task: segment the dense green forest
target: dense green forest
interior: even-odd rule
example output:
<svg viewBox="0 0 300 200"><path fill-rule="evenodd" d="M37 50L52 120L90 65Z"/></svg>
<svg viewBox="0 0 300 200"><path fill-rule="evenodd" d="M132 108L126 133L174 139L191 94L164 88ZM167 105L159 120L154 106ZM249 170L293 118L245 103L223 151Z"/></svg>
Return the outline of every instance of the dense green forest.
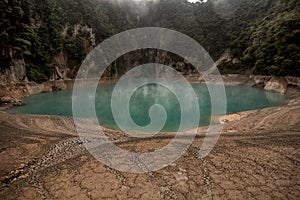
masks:
<svg viewBox="0 0 300 200"><path fill-rule="evenodd" d="M300 53L299 49L300 27L300 2L295 0L210 0L206 2L190 3L186 0L162 0L137 2L132 0L74 0L70 1L64 0L0 0L0 52L0 69L2 70L10 66L13 59L24 59L26 64L26 72L29 80L40 82L48 80L55 70L55 57L62 54L68 57L67 67L71 68L76 71L87 54L96 44L115 34L132 28L149 26L164 27L179 31L188 35L200 43L212 56L216 60L229 48L233 58L219 64L219 69L224 73L245 73L300 76Z"/></svg>

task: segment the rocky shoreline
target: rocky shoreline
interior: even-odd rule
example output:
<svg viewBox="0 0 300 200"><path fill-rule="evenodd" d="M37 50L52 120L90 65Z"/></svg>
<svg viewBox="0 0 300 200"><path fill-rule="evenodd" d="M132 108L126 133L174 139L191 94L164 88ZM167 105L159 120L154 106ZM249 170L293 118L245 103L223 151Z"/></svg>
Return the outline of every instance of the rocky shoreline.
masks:
<svg viewBox="0 0 300 200"><path fill-rule="evenodd" d="M83 145L87 140L81 140L76 132L72 118L59 116L17 115L0 111L0 158L2 162L0 169L0 199L98 199L102 198L119 199L228 199L234 197L238 199L298 199L300 195L299 189L300 177L295 174L300 174L300 154L299 150L300 130L300 97L290 101L287 105L259 110L243 112L227 116L222 133L217 144L209 155L201 160L197 155L208 127L200 127L195 140L189 149L177 160L169 166L155 172L140 174L133 174L111 169L92 157ZM142 140L130 138L120 131L105 129L106 134L118 147L140 152L150 152L168 144L173 137L173 133L159 134L152 138ZM137 163L139 167L144 163Z"/></svg>
<svg viewBox="0 0 300 200"><path fill-rule="evenodd" d="M77 197L81 199L117 198L146 199L200 199L204 196L210 198L230 198L234 196L241 199L258 197L266 199L283 198L295 199L300 196L299 190L300 178L293 174L299 174L300 154L298 147L300 136L300 95L299 78L284 77L280 78L261 76L223 75L224 85L241 85L260 88L287 94L290 98L287 104L277 107L231 114L215 120L225 126L216 146L206 158L202 159L197 158L199 148L203 142L207 127L199 127L196 138L191 147L176 161L169 166L156 172L141 174L132 174L115 170L104 165L93 157L84 147L85 140L79 138L72 118L60 116L34 115L22 115L10 114L5 111L6 107L22 105L21 98L30 95L57 90L72 88L74 80L64 80L39 84L34 83L16 84L10 86L2 85L0 98L4 100L0 114L0 158L3 162L0 168L0 199L73 199ZM109 139L122 148L140 152L149 152L167 145L175 133L158 134L154 138L142 140L130 138L123 132L102 127ZM199 76L186 76L191 83L205 83ZM100 84L108 84L118 80L103 80ZM139 167L144 163L137 163Z"/></svg>
<svg viewBox="0 0 300 200"><path fill-rule="evenodd" d="M288 103L282 106L233 114L218 120L225 125L217 144L209 155L201 160L197 155L206 133L207 127L199 127L196 138L190 148L177 160L169 166L155 172L140 174L132 174L112 169L104 165L93 157L84 147L84 142L88 141L79 138L72 118L60 116L34 115L18 115L0 111L0 159L2 163L0 167L0 199L98 199L103 198L120 199L229 199L233 197L240 199L258 198L263 199L298 199L300 195L299 189L300 177L294 174L300 174L300 154L299 150L300 132L300 91L296 81L287 84L286 94L291 97ZM174 133L159 134L152 138L142 140L130 138L123 132L104 128L106 135L119 147L138 152L150 152L168 144L173 137ZM7 87L3 94L18 98L35 93L52 91L52 82L41 85L30 83ZM245 85L264 88L275 79L270 77L252 77L237 75L227 75L222 77L225 85ZM56 84L63 90L72 86L72 80ZM196 77L187 77L191 82L198 83L204 81ZM136 166L143 166L143 163L136 162ZM109 83L108 79L102 83Z"/></svg>
<svg viewBox="0 0 300 200"><path fill-rule="evenodd" d="M22 97L29 96L35 94L54 91L58 90L71 89L73 86L75 79L70 79L68 80L64 80L50 81L39 84L32 82L27 82L6 84L4 83L0 84L0 106L4 107L17 106L22 105ZM297 95L297 92L300 87L300 77L277 77L271 76L251 75L230 74L221 76L225 85L241 85L260 88L267 91L290 95L291 96ZM204 79L198 75L186 75L187 80L188 80L192 83L205 83ZM100 84L105 84L115 82L118 80L116 79L101 79ZM212 76L211 81L208 83L214 84L218 84Z"/></svg>

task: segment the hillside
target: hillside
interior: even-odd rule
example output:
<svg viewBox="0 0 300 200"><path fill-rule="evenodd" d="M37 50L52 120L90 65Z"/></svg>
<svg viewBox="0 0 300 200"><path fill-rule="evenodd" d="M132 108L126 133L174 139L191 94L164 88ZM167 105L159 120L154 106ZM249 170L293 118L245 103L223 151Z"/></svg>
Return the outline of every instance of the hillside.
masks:
<svg viewBox="0 0 300 200"><path fill-rule="evenodd" d="M257 0L253 1L245 0L210 0L204 3L190 3L186 0L162 0L137 2L129 0L120 1L98 0L75 0L71 1L61 0L0 0L1 17L0 22L0 67L1 71L0 76L2 82L16 82L26 80L41 82L51 79L74 78L83 59L98 43L115 34L135 27L153 26L169 28L185 33L200 43L211 55L216 61L226 52L230 55L218 65L222 73L246 73L263 74L283 76L287 75L300 76L299 56L300 8L298 0ZM133 54L119 59L117 63L118 70L110 69L106 76L112 76L116 73L127 69L126 63L131 63L132 59L138 57L140 63L145 62L145 52L135 52L140 56ZM170 63L175 63L182 60L173 55L166 54ZM158 56L158 51L148 50ZM191 68L189 66L182 69L185 70Z"/></svg>

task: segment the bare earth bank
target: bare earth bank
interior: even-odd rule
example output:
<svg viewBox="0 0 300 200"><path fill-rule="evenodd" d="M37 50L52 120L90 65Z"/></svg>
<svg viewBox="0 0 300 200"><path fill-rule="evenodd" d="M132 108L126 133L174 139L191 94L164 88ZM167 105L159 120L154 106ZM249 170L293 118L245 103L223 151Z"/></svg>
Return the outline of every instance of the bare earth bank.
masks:
<svg viewBox="0 0 300 200"><path fill-rule="evenodd" d="M300 152L299 148L300 134L300 106L299 89L292 88L289 92L294 98L287 105L279 107L233 114L227 117L223 132L217 144L210 154L203 159L198 159L198 152L204 137L206 127L199 128L197 136L190 148L179 159L169 166L153 173L135 174L121 172L110 168L93 158L84 147L76 132L71 118L54 116L14 115L4 112L0 112L0 161L0 199L99 199L103 198L114 199L300 199ZM139 152L148 152L166 145L172 138L173 134L160 134L150 139L141 140L129 138L121 132L106 129L106 133L114 143L123 148Z"/></svg>

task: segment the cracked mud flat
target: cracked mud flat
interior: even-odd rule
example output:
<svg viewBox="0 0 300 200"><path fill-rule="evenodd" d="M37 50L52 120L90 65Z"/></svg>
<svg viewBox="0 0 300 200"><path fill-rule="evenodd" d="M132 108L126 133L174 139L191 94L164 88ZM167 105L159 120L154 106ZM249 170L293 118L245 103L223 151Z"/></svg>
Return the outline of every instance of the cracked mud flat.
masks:
<svg viewBox="0 0 300 200"><path fill-rule="evenodd" d="M225 125L224 130L217 144L211 153L203 159L198 159L198 152L203 140L206 128L199 128L198 135L189 149L176 161L169 166L156 172L141 174L124 173L110 168L93 158L85 149L82 142L75 133L72 119L64 117L25 115L11 115L0 111L0 163L0 199L300 199L300 152L299 148L300 136L300 98L292 101L289 105L285 106L235 114ZM107 130L107 135L120 147L134 151L147 152L160 148L168 143L173 138L172 134L159 135L150 139L136 140L127 137L121 132ZM138 160L136 164L141 165Z"/></svg>

